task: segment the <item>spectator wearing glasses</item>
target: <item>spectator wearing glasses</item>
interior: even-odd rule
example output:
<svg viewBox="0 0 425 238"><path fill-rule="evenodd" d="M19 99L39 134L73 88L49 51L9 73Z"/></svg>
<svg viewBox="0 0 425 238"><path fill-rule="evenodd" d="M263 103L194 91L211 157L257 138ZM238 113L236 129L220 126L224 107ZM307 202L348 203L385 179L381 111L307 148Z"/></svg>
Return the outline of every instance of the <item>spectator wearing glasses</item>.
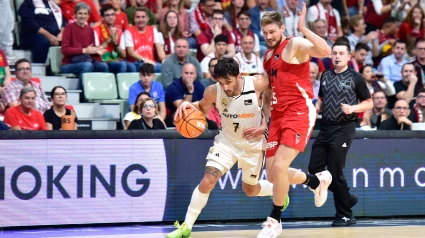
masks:
<svg viewBox="0 0 425 238"><path fill-rule="evenodd" d="M50 109L44 112L44 118L46 125L47 130L60 130L62 126L62 122L61 120L62 116L70 116L70 115L74 116L74 120L75 126L74 130L77 130L77 121L78 123L77 117L75 111L69 109L65 107L67 100L67 94L66 89L61 86L57 86L52 89L51 94L53 105Z"/></svg>
<svg viewBox="0 0 425 238"><path fill-rule="evenodd" d="M95 36L95 46L105 48L106 52L102 56L98 58L100 61L104 62L108 65L109 71L115 74L126 72L135 72L135 66L130 64L123 60L126 56L124 37L122 30L116 27L114 24L116 18L116 14L114 9L111 5L107 4L102 7L100 11L102 18L102 22L100 25L93 28Z"/></svg>
<svg viewBox="0 0 425 238"><path fill-rule="evenodd" d="M380 123L379 130L411 130L412 122L412 121L408 119L408 117L410 113L409 104L404 100L398 100L395 104L395 106L392 111L393 111L393 116L386 120Z"/></svg>
<svg viewBox="0 0 425 238"><path fill-rule="evenodd" d="M8 109L5 114L4 122L11 127L11 130L46 130L46 126L44 118L41 112L34 109L35 104L37 95L35 89L31 87L25 87L20 90L19 95L19 105L13 107Z"/></svg>
<svg viewBox="0 0 425 238"><path fill-rule="evenodd" d="M16 75L16 79L7 85L4 89L4 93L1 99L3 104L7 107L11 108L19 105L20 101L20 94L21 90L25 87L32 87L35 91L35 104L33 108L43 113L50 108L50 104L49 104L43 89L39 83L31 81L32 74L31 69L31 64L29 60L25 59L21 59L15 62Z"/></svg>
<svg viewBox="0 0 425 238"><path fill-rule="evenodd" d="M204 88L207 88L209 86L217 83L217 81L214 74L214 68L218 61L218 58L215 58L211 59L208 65L208 69L210 77L205 79L201 80L202 85L203 83Z"/></svg>
<svg viewBox="0 0 425 238"><path fill-rule="evenodd" d="M143 129L141 130L162 129L166 129L164 122L157 117L158 113L158 109L156 104L154 100L150 98L147 98L142 101L140 105L141 111L141 117L140 119L136 119L131 122L128 128L128 130L138 130Z"/></svg>
<svg viewBox="0 0 425 238"><path fill-rule="evenodd" d="M379 119L378 118L381 114L386 113L390 115L392 115L393 114L391 110L387 108L387 99L383 90L377 90L372 94L373 106L369 118L369 123L371 128L373 128L377 127ZM367 117L367 113L366 112L363 119L367 119L365 117ZM382 122L382 117L381 120Z"/></svg>
<svg viewBox="0 0 425 238"><path fill-rule="evenodd" d="M227 51L227 55L232 58L235 54L235 46L234 41L231 35L231 32L227 30L224 26L224 16L223 11L219 10L214 10L212 14L212 25L210 30L204 31L198 36L198 46L197 57L200 61L206 56L214 52L215 48L215 44L214 39L219 35L223 35L228 38Z"/></svg>
<svg viewBox="0 0 425 238"><path fill-rule="evenodd" d="M145 92L140 92L137 96L134 102L134 106L131 112L128 112L125 116L123 120L124 122L124 128L127 129L132 121L136 119L140 119L141 118L140 113L141 115L141 110L140 106L143 100L150 97L149 93Z"/></svg>

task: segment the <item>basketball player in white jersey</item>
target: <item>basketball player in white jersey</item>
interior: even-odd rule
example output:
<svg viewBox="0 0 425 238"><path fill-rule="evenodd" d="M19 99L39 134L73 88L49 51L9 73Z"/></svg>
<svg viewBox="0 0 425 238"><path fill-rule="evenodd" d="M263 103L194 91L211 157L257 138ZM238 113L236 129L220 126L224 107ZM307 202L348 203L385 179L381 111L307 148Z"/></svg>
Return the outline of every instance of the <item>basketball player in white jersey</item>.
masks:
<svg viewBox="0 0 425 238"><path fill-rule="evenodd" d="M176 112L175 119L186 113L186 108L193 108L207 114L213 106L217 108L222 119L219 133L216 137L207 157L206 169L203 179L193 192L184 223L181 225L175 224L178 229L168 234L167 238L181 237L186 238L190 237L192 227L201 211L206 204L210 193L221 176L229 170L237 162L242 171L242 188L247 196L269 196L273 194L273 185L266 180L259 180L263 162L263 154L266 144L265 132L267 127L266 121L263 120L261 94L270 89L268 79L263 76L240 76L238 63L233 58L221 58L213 70L219 83L208 86L205 90L203 99L193 104L186 101L180 104Z"/></svg>

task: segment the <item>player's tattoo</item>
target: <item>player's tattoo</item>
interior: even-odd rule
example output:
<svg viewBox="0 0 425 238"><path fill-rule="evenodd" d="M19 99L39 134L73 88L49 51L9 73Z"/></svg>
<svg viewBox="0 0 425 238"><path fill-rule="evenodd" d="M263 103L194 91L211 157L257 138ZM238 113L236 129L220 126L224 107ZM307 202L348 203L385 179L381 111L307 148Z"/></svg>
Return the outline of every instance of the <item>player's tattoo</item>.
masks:
<svg viewBox="0 0 425 238"><path fill-rule="evenodd" d="M214 167L208 166L207 165L205 172L205 173L210 174L216 178L218 178L220 175L221 170L220 172L220 170Z"/></svg>

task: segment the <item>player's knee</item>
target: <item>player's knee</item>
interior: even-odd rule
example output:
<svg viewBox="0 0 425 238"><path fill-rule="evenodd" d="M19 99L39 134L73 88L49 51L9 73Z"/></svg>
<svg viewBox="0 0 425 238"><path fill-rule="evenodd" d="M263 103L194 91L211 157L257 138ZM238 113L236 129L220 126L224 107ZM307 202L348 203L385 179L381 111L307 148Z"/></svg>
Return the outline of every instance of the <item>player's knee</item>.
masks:
<svg viewBox="0 0 425 238"><path fill-rule="evenodd" d="M273 173L271 172L266 174L267 181L268 181L273 184L274 180L273 177Z"/></svg>
<svg viewBox="0 0 425 238"><path fill-rule="evenodd" d="M256 185L250 185L243 182L242 184L242 188L247 197L252 197L257 195L259 191L258 190L256 187Z"/></svg>
<svg viewBox="0 0 425 238"><path fill-rule="evenodd" d="M214 177L207 174L205 174L204 177L201 182L199 186L200 191L204 193L208 193L213 190L217 182L219 177Z"/></svg>
<svg viewBox="0 0 425 238"><path fill-rule="evenodd" d="M274 176L283 175L287 175L288 173L288 166L284 164L286 163L281 162L278 162L274 163L272 167L272 171Z"/></svg>

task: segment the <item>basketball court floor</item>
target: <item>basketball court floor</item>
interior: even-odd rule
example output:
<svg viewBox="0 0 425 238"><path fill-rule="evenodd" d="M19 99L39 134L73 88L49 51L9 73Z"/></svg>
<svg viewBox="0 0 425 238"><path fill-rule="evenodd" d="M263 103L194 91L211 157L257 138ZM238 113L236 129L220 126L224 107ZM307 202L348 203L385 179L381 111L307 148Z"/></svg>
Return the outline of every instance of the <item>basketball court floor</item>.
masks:
<svg viewBox="0 0 425 238"><path fill-rule="evenodd" d="M405 237L414 238L425 237L425 219L360 219L357 225L345 228L334 228L330 227L331 220L321 221L284 221L283 226L284 230L279 237L287 237L318 238L322 237L327 238L359 238L372 237L399 238ZM40 229L36 228L21 230L0 230L0 237L9 237L13 238L17 237L58 238L150 238L164 238L168 232L174 230L174 226L170 225L143 225L96 227L62 228L54 228ZM195 225L191 238L237 238L242 237L251 238L255 238L261 228L261 222L238 223L233 222L231 223L203 223Z"/></svg>

